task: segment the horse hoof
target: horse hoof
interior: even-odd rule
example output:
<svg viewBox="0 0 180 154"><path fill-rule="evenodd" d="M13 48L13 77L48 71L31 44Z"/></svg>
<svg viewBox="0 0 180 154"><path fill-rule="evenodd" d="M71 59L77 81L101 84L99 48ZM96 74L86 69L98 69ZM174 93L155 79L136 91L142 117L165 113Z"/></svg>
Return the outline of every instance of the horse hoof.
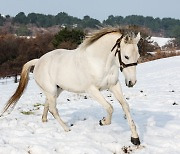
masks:
<svg viewBox="0 0 180 154"><path fill-rule="evenodd" d="M64 131L66 132L70 132L72 130L69 128L65 128Z"/></svg>
<svg viewBox="0 0 180 154"><path fill-rule="evenodd" d="M43 124L44 123L49 121L46 119L42 119Z"/></svg>
<svg viewBox="0 0 180 154"><path fill-rule="evenodd" d="M131 137L131 140L132 144L136 145L140 145L140 141L138 136L138 138L135 138Z"/></svg>
<svg viewBox="0 0 180 154"><path fill-rule="evenodd" d="M101 126L105 125L105 122L106 118L104 116L103 119L99 121L99 125Z"/></svg>

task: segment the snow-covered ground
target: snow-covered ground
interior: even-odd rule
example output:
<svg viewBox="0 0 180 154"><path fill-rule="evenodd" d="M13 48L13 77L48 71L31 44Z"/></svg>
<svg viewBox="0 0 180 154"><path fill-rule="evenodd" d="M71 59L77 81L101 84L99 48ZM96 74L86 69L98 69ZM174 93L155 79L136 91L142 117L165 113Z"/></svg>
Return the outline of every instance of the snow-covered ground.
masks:
<svg viewBox="0 0 180 154"><path fill-rule="evenodd" d="M41 117L43 109L43 104L45 98L35 83L33 79L31 79L26 91L11 114L5 117L0 117L0 154L119 154L123 153L122 147L133 146L130 142L130 130L120 105L119 104L108 91L104 91L103 93L106 98L114 107L114 112L111 125L107 126L99 126L98 121L106 114L103 108L98 103L94 101L86 94L77 94L65 92L58 98L58 104L57 106L63 120L65 120L69 125L73 124L69 133L63 131L63 130L54 118L49 113L48 117L49 121L46 123L41 123ZM173 57L145 63L137 65L137 77L138 81L134 88L125 87L123 75L120 75L120 79L122 84L124 94L130 106L132 115L137 126L141 141L144 148L136 150L129 153L146 154L180 154L180 57ZM17 86L18 85L8 81L8 82L4 84L0 81L0 109L2 109L5 103L12 94Z"/></svg>
<svg viewBox="0 0 180 154"><path fill-rule="evenodd" d="M160 46L158 47L162 47L167 44L171 41L173 40L173 38L169 38L157 37L151 37L151 39L153 42L154 44L155 42Z"/></svg>

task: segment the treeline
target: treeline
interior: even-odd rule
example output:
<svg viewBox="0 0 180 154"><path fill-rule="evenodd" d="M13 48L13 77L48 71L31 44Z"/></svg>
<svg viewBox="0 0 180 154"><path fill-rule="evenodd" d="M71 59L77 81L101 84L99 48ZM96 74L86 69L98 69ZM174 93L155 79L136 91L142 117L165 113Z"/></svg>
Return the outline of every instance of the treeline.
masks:
<svg viewBox="0 0 180 154"><path fill-rule="evenodd" d="M7 15L4 17L0 16L0 26L2 26L6 21L10 21L11 20L13 24L22 24L26 25L29 24L33 24L39 27L46 27L44 28L55 26L53 25L57 25L69 27L74 27L85 28L87 27L92 28L96 28L99 26L101 26L101 22L88 16L84 16L83 20L76 17L71 16L64 12L61 12L54 16L55 15L48 15L36 13L31 13L26 16L24 12L19 12L15 17L11 17L8 15Z"/></svg>
<svg viewBox="0 0 180 154"><path fill-rule="evenodd" d="M135 25L149 28L152 32L163 36L170 37L176 37L176 35L178 30L180 33L180 20L171 18L162 18L164 19L149 17L151 16L145 17L136 15L126 16L125 18L121 16L114 16L112 15L108 17L108 19L103 21L103 24L108 25L113 25L111 26L120 25Z"/></svg>
<svg viewBox="0 0 180 154"><path fill-rule="evenodd" d="M20 12L14 17L9 17L11 16L7 15L4 17L0 15L0 26L2 26L7 22L11 21L13 25L14 24L20 24L25 25L32 24L38 27L45 27L43 28L51 27L57 25L68 27L85 28L97 28L106 26L110 25L112 26L123 25L121 26L128 25L135 25L144 27L149 28L154 34L159 35L167 37L171 37L180 38L179 33L180 35L180 20L171 18L164 18L162 19L158 18L154 18L150 16L145 17L143 16L136 15L132 15L124 17L120 16L116 16L110 15L107 19L102 22L96 19L94 19L87 15L82 18L84 19L80 19L76 17L71 16L64 12L61 12L56 15L48 15L36 13L30 13L26 16L24 12Z"/></svg>

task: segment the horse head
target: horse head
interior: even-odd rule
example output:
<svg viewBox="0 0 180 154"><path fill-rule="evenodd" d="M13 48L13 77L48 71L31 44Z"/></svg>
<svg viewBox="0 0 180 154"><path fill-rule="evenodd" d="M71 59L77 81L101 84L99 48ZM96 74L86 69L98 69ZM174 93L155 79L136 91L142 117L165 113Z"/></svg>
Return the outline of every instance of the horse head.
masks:
<svg viewBox="0 0 180 154"><path fill-rule="evenodd" d="M122 35L117 41L115 47L117 46L116 52L115 55L119 54L116 56L118 59L120 67L121 73L122 71L125 77L125 82L128 87L133 87L136 83L136 67L139 56L140 58L138 47L138 45L137 45L140 39L140 33L138 33L136 37L134 33L131 33L124 36Z"/></svg>

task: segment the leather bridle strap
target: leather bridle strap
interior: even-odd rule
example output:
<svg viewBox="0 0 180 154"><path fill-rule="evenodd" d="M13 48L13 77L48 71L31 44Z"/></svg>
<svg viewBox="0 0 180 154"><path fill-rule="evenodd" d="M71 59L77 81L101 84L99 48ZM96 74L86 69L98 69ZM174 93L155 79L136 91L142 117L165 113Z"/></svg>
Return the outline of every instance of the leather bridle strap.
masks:
<svg viewBox="0 0 180 154"><path fill-rule="evenodd" d="M113 51L116 46L117 48L115 53L115 57L118 52L118 57L120 65L120 71L122 72L124 68L131 67L132 66L136 66L137 65L137 61L136 63L132 63L126 64L122 61L121 54L120 44L123 37L123 34L116 42L116 43L111 50L111 53Z"/></svg>

